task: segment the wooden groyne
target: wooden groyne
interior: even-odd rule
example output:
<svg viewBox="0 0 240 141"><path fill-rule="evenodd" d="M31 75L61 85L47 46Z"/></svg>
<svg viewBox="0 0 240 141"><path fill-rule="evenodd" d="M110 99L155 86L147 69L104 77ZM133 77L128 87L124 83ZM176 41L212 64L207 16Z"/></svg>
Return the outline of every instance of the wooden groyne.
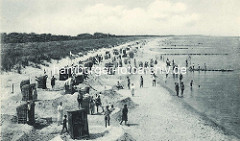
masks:
<svg viewBox="0 0 240 141"><path fill-rule="evenodd" d="M215 71L226 72L230 72L235 70L232 69L191 69L188 71Z"/></svg>

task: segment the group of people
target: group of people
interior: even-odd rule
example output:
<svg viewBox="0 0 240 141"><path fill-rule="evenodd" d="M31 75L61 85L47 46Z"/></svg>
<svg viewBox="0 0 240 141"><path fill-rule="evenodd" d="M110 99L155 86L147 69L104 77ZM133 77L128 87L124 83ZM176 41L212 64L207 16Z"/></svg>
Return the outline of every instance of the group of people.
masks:
<svg viewBox="0 0 240 141"><path fill-rule="evenodd" d="M63 108L62 103L61 101L57 108L58 114L58 125L61 125L62 123L62 129L61 134L64 133L64 129L66 133L67 131L68 133L67 124L67 115L64 115L63 117ZM102 108L104 115L105 127L111 126L110 125L110 115L115 109L114 105L111 105L111 108L109 108L109 105L107 105L105 111L102 106ZM128 117L128 109L127 104L125 104L122 110L122 115L120 123L120 126L124 120L125 124L126 125L127 125ZM99 99L96 99L96 101L99 101ZM91 111L91 115L93 112L94 111ZM96 106L98 107L97 104ZM63 118L64 116L64 120ZM91 107L91 104L90 105Z"/></svg>
<svg viewBox="0 0 240 141"><path fill-rule="evenodd" d="M110 110L109 106L106 106L106 111L104 113L105 127L111 126L110 125L110 115L115 109L113 105L112 105ZM125 122L125 125L127 125L128 117L128 109L127 104L125 104L122 110L122 115L120 123L121 126L123 121Z"/></svg>
<svg viewBox="0 0 240 141"><path fill-rule="evenodd" d="M95 95L95 99L94 96L91 96L89 100L90 109L90 113L91 115L95 114L95 106L97 109L97 113L99 113L99 108L103 109L102 110L103 113L104 111L104 109L102 105L101 98L101 91L100 93ZM82 108L83 97L84 99L83 94L79 93L77 98L79 110L80 109Z"/></svg>
<svg viewBox="0 0 240 141"><path fill-rule="evenodd" d="M179 82L175 82L175 87L176 95L179 96L183 97L185 87L184 84L183 80L183 76L181 73L179 77ZM186 68L188 65L189 60L190 62L190 72L191 70L193 71L195 70L194 65L194 64L195 63L191 64L191 57L190 55L188 59L186 59ZM174 60L172 60L172 64L173 68L172 67L173 71L177 66L177 65ZM166 62L166 66L168 67L171 66L169 59L167 58ZM190 87L192 91L193 81L193 80L190 81ZM175 80L175 75L178 79L178 74L173 73L173 77ZM198 65L198 70L200 70L200 65ZM206 70L206 65L204 62L204 64ZM168 73L167 75L166 73L166 79L167 77ZM161 57L162 59L162 56ZM200 88L200 85L199 86Z"/></svg>
<svg viewBox="0 0 240 141"><path fill-rule="evenodd" d="M57 121L58 119L58 125L62 125L60 124L64 125L62 127L61 135L64 131L64 128L66 132L68 132L67 125L67 115L64 115L63 117L63 108L62 103L61 101L57 108L58 114ZM63 118L64 116L64 120Z"/></svg>
<svg viewBox="0 0 240 141"><path fill-rule="evenodd" d="M129 90L131 90L131 93L133 97L135 93L135 87L134 83L131 83L131 81L128 75L127 77L127 85Z"/></svg>
<svg viewBox="0 0 240 141"><path fill-rule="evenodd" d="M178 96L180 96L179 93L179 83L177 82L175 82L175 88L177 97ZM181 96L183 97L184 88L184 84L181 80L180 83Z"/></svg>

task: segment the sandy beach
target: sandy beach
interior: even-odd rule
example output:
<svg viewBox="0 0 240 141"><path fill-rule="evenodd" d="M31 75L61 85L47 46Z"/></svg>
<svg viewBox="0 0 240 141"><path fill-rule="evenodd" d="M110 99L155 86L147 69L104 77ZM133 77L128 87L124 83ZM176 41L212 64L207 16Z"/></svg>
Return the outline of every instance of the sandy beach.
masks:
<svg viewBox="0 0 240 141"><path fill-rule="evenodd" d="M89 84L99 92L102 92L102 98L103 106L114 105L116 108L111 115L111 126L107 128L104 127L104 115L88 115L90 137L82 140L102 140L106 141L121 140L165 140L173 141L198 140L212 140L216 141L223 140L240 140L231 134L227 134L218 127L210 123L201 116L186 106L182 99L177 97L162 85L165 81L162 76L157 76L157 86L152 88L152 77L150 74L142 75L144 80L143 88L140 88L140 74L129 74L101 75L97 77L93 74L82 84L78 85L79 88ZM50 140L54 141L67 140L72 140L67 133L60 135L62 126L58 126L56 121L57 115L56 109L59 102L63 102L64 113L69 110L74 110L78 109L77 102L77 93L64 95L64 82L57 80L55 90L46 90L38 89L38 101L36 102L35 113L37 118L44 118L51 117L55 119L53 123L40 129L35 129L31 126L27 125L20 125L13 122L12 119L16 114L16 108L21 102L21 95L19 87L19 83L26 78L34 79L34 77L43 74L44 68L49 76L53 66L58 67L68 65L70 58L65 58L58 62L53 60L49 66L42 66L42 69L38 69L29 67L25 69L23 74L19 74L12 72L1 74L1 116L2 114L1 129L3 140L15 140L19 139L38 140ZM137 51L134 56L137 61L150 61L150 59L157 59L158 63L155 66L164 67L166 63L159 60L159 53L150 50L155 47L157 43L161 42L166 38L148 38L144 40L140 40L140 45L134 42L130 42L113 48L117 49L129 46L132 48L138 47ZM127 126L119 124L123 104L128 104L129 107L128 122ZM103 49L90 53L85 56L77 58L73 61L78 62L94 55L103 53L108 50L111 51L112 49ZM131 91L127 89L127 76L130 77L131 83L135 83L135 95L131 96ZM118 90L113 87L117 84L118 80L124 85L124 89ZM14 84L15 92L11 93L11 85ZM111 60L104 60L99 66L103 65ZM47 87L50 88L50 76L47 82ZM96 91L91 90L89 95L95 95ZM141 43L146 40L147 42L145 45ZM133 59L130 59L132 64L133 66Z"/></svg>

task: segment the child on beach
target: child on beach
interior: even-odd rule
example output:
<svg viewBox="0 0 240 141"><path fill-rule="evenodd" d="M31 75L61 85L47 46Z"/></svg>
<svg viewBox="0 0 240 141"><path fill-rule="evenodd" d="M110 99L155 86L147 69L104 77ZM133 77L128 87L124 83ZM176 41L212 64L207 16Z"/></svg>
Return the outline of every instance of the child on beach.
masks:
<svg viewBox="0 0 240 141"><path fill-rule="evenodd" d="M122 124L122 122L125 121L125 126L127 124L128 118L128 111L127 104L125 104L123 109L122 112L122 119L120 123L121 126Z"/></svg>
<svg viewBox="0 0 240 141"><path fill-rule="evenodd" d="M68 132L67 127L67 115L64 115L63 126L61 133L62 134L64 130L65 128L67 133Z"/></svg>
<svg viewBox="0 0 240 141"><path fill-rule="evenodd" d="M116 86L118 90L121 89L123 89L123 86L120 84L119 80Z"/></svg>
<svg viewBox="0 0 240 141"><path fill-rule="evenodd" d="M60 125L62 121L63 115L63 110L62 103L61 101L58 107L57 106L58 116L58 125Z"/></svg>
<svg viewBox="0 0 240 141"><path fill-rule="evenodd" d="M110 117L111 111L109 110L109 106L106 106L106 109L104 115L105 115L104 120L105 118L105 127L110 126Z"/></svg>

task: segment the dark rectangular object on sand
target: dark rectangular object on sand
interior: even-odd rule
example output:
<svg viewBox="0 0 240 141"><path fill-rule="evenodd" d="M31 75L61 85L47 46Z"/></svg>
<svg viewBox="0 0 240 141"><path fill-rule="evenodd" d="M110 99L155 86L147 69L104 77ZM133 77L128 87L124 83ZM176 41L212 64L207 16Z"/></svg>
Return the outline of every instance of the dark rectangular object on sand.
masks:
<svg viewBox="0 0 240 141"><path fill-rule="evenodd" d="M26 80L22 80L20 84L20 88L22 92L22 86L26 84L30 84L30 79Z"/></svg>
<svg viewBox="0 0 240 141"><path fill-rule="evenodd" d="M69 133L72 139L81 139L89 136L89 130L88 125L87 114L85 110L86 109L80 109L82 110L70 111L66 112L68 113L68 125Z"/></svg>
<svg viewBox="0 0 240 141"><path fill-rule="evenodd" d="M46 84L46 83L48 76L46 75L38 77L37 77L36 81L38 82L38 88L47 89Z"/></svg>
<svg viewBox="0 0 240 141"><path fill-rule="evenodd" d="M22 86L22 92L21 90L22 96L22 101L26 101L33 100L33 101L37 100L37 96L36 83L32 83L34 84L26 84Z"/></svg>
<svg viewBox="0 0 240 141"><path fill-rule="evenodd" d="M90 114L90 97L84 97L82 103L82 108L84 108L87 114Z"/></svg>
<svg viewBox="0 0 240 141"><path fill-rule="evenodd" d="M21 105L16 108L17 116L17 120L18 124L26 124L27 122L27 104L23 104Z"/></svg>
<svg viewBox="0 0 240 141"><path fill-rule="evenodd" d="M34 102L30 102L29 105L29 107L27 103L25 103L21 105L16 108L17 116L18 125L19 124L24 124L29 123L27 124L33 125L35 122L35 106Z"/></svg>

